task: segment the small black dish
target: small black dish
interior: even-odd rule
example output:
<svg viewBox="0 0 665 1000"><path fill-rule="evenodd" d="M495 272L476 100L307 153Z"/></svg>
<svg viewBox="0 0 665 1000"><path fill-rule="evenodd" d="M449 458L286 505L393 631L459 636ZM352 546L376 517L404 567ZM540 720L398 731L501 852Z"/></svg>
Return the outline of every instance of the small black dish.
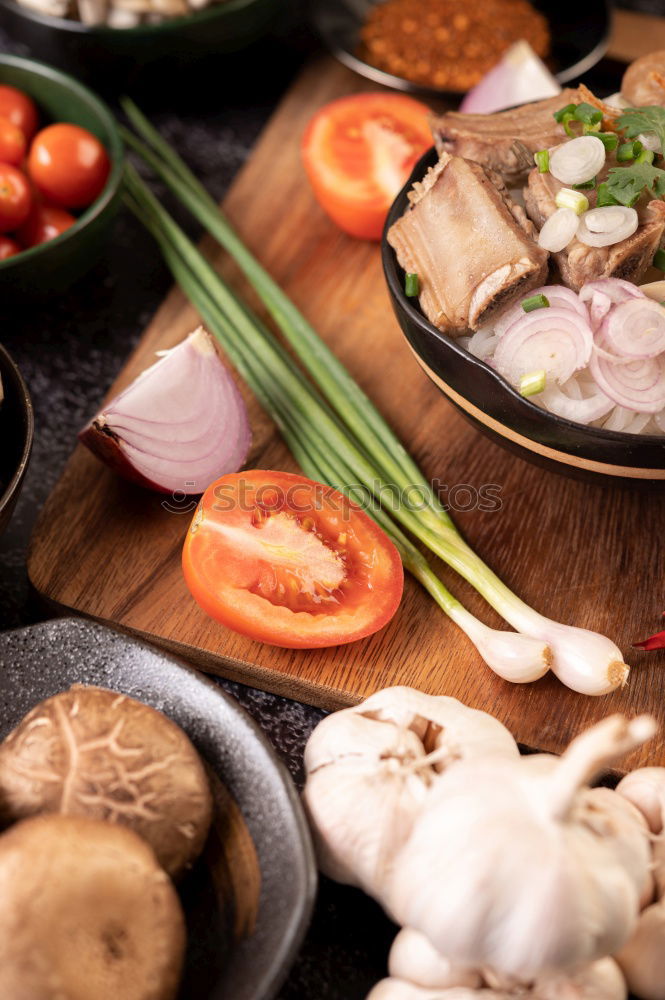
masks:
<svg viewBox="0 0 665 1000"><path fill-rule="evenodd" d="M534 7L543 13L551 24L552 50L547 64L562 85L584 74L600 61L607 50L611 26L611 11L608 0L591 0L583 6L571 0L532 0ZM432 100L455 96L460 94L419 85L403 77L393 75L369 64L358 55L360 31L375 0L312 0L312 18L320 37L334 56L357 73L384 86L419 95Z"/></svg>
<svg viewBox="0 0 665 1000"><path fill-rule="evenodd" d="M223 0L202 10L153 24L144 24L131 28L115 28L104 26L88 26L74 19L54 17L23 6L13 0L0 0L0 24L12 38L26 46L30 53L68 72L110 95L143 87L147 78L158 77L156 86L194 92L191 77L205 56L215 60L218 79L229 55L240 51L266 34L274 21L279 0Z"/></svg>
<svg viewBox="0 0 665 1000"><path fill-rule="evenodd" d="M551 414L522 396L497 372L431 324L404 291L404 274L386 237L388 229L407 210L409 189L438 161L436 151L432 148L417 163L409 179L391 207L382 241L383 267L394 311L404 334L421 366L450 402L486 435L523 458L557 472L577 478L634 485L640 483L665 487L665 437L653 435L634 435L585 426Z"/></svg>
<svg viewBox="0 0 665 1000"><path fill-rule="evenodd" d="M2 535L8 524L15 506L27 468L34 436L34 421L33 408L28 390L18 368L4 347L0 344L0 378L4 392L4 398L0 404L0 535Z"/></svg>
<svg viewBox="0 0 665 1000"><path fill-rule="evenodd" d="M62 619L0 634L0 739L4 738L36 703L78 683L100 686L126 694L163 712L185 730L208 766L217 807L208 848L180 886L188 933L188 949L179 1000L272 1000L286 976L309 924L317 883L315 860L306 820L292 779L259 728L241 707L212 682L168 654L105 627L84 620ZM252 918L244 936L234 934L248 912Z"/></svg>

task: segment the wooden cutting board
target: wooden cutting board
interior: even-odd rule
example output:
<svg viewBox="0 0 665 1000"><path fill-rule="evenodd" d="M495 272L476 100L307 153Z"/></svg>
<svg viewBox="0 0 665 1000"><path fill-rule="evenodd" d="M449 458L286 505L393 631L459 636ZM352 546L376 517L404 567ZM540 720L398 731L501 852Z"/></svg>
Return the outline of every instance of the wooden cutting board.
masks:
<svg viewBox="0 0 665 1000"><path fill-rule="evenodd" d="M588 722L614 711L652 711L665 723L665 660L661 654L631 653L630 642L656 630L662 605L664 504L662 495L576 483L524 463L479 435L441 396L413 360L392 314L383 281L378 246L348 239L328 221L311 196L299 159L299 139L310 116L323 102L364 87L359 78L327 58L307 68L286 96L226 199L225 208L245 241L323 335L385 415L426 472L463 506L490 487L499 498L499 510L468 509L454 515L472 545L512 588L536 608L562 621L593 628L614 637L635 669L625 690L597 700L572 693L551 676L529 686L512 686L490 673L469 643L411 578L407 579L403 602L393 621L380 634L353 645L318 651L289 651L258 644L216 625L191 600L180 571L180 550L191 515L188 504L163 498L121 482L80 446L74 451L35 528L29 560L30 579L37 591L61 610L77 612L142 636L189 659L208 671L330 709L351 703L382 687L400 683L454 696L498 715L525 744L557 752ZM154 360L155 351L175 344L197 325L197 316L178 290L171 292L110 391L114 394ZM255 439L248 467L297 469L270 420L246 392ZM501 621L470 588L441 564L442 579L473 611L495 627ZM215 258L224 274L251 299L244 283L218 249ZM665 761L665 731L649 748L649 759Z"/></svg>

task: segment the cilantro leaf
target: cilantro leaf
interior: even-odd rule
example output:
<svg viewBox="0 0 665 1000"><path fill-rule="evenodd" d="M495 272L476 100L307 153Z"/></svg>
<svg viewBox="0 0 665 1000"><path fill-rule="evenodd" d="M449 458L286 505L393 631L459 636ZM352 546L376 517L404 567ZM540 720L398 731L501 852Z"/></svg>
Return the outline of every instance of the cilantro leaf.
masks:
<svg viewBox="0 0 665 1000"><path fill-rule="evenodd" d="M628 138L634 138L643 133L655 133L661 142L661 148L665 153L665 107L647 106L636 108L629 108L624 110L617 120L617 127L625 133Z"/></svg>
<svg viewBox="0 0 665 1000"><path fill-rule="evenodd" d="M656 197L662 198L665 194L665 170L657 168L646 162L634 164L629 167L616 167L610 168L607 182L607 190L619 203L625 206L633 206L646 188Z"/></svg>

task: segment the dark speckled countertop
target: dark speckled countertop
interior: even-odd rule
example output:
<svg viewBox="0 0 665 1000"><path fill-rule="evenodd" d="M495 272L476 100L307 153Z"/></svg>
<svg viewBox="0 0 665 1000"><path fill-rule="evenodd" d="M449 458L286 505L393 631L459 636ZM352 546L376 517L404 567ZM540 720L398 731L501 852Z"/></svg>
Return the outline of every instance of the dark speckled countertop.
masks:
<svg viewBox="0 0 665 1000"><path fill-rule="evenodd" d="M74 444L76 433L89 419L170 286L169 277L148 236L126 212L118 218L113 239L100 263L59 301L3 310L0 339L20 366L35 404L36 426L34 450L21 497L8 532L0 541L0 629L19 627L47 617L29 591L25 565L27 546L36 514L55 483ZM169 110L153 108L151 117L216 197L221 198L293 75L315 45L305 25L298 3L287 6L289 24L245 62L245 79L242 86L221 76L205 107L201 92L192 100L171 96ZM378 908L362 893L338 886L322 879L313 923L297 960L278 1000L363 1000L372 985L385 975L387 953L395 930ZM256 718L299 783L302 779L303 744L323 713L310 707L229 682L218 680ZM604 64L586 81L607 92L616 89L616 67ZM661 14L665 0L636 0L636 9ZM0 50L27 53L0 32Z"/></svg>

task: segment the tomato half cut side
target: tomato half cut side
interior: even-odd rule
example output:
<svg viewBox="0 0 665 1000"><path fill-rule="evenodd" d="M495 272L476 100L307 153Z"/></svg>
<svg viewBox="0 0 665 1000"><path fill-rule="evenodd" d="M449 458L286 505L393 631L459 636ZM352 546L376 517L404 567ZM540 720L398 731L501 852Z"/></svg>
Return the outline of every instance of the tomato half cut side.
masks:
<svg viewBox="0 0 665 1000"><path fill-rule="evenodd" d="M313 192L323 208L338 226L354 237L379 241L390 206L409 176L417 160L433 144L428 121L429 109L422 103L404 95L385 93L365 93L338 99L322 107L312 118L303 137L302 148L303 161Z"/></svg>
<svg viewBox="0 0 665 1000"><path fill-rule="evenodd" d="M313 648L349 643L377 632L392 618L400 602L403 588L403 570L398 551L378 525L361 509L336 490L297 475L276 471L252 470L224 476L206 489L189 528L183 551L183 569L186 582L196 602L215 620L235 631L262 642L292 648Z"/></svg>

